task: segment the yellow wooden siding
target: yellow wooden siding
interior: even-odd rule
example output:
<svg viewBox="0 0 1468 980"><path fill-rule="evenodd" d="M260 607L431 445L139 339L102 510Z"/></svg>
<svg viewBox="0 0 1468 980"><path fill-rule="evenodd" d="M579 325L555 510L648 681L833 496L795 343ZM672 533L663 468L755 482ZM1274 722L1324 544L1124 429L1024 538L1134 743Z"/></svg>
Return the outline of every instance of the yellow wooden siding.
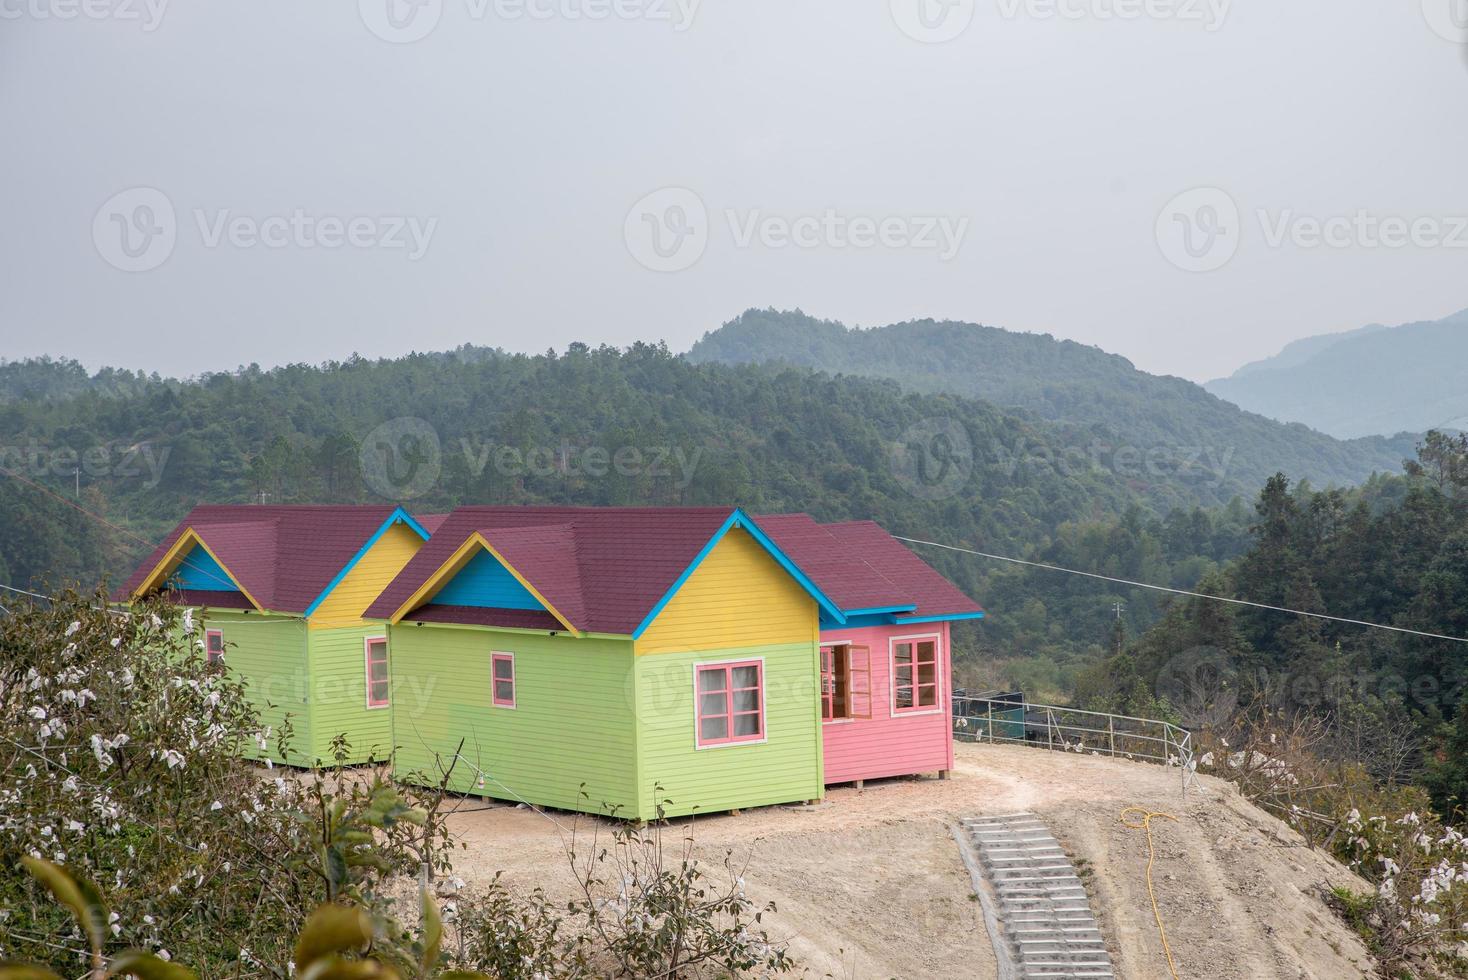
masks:
<svg viewBox="0 0 1468 980"><path fill-rule="evenodd" d="M684 653L791 643L815 643L818 638L818 613L815 601L747 532L737 528L730 531L705 558L636 643L636 654Z"/></svg>
<svg viewBox="0 0 1468 980"><path fill-rule="evenodd" d="M362 614L383 591L425 542L406 525L398 524L388 529L342 581L337 584L311 616L309 625L314 629L349 627L362 624Z"/></svg>

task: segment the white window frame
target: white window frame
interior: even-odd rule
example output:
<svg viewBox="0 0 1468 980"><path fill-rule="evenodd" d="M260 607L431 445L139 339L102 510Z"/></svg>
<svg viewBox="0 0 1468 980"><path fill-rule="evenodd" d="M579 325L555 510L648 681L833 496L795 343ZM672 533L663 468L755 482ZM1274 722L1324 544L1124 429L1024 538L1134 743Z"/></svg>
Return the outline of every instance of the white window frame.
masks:
<svg viewBox="0 0 1468 980"><path fill-rule="evenodd" d="M769 721L767 707L768 678L765 657L735 657L712 661L701 661L693 663L692 678L693 699L692 703L693 733L695 751L708 751L730 749L766 744L769 737ZM698 682L700 670L707 668L741 666L758 663L760 684L760 703L759 716L761 724L761 733L759 739L749 738L738 740L701 744L700 732L699 691Z"/></svg>
<svg viewBox="0 0 1468 980"><path fill-rule="evenodd" d="M896 719L941 714L945 711L945 680L944 671L945 651L941 633L894 636L889 639L889 717ZM936 705L930 708L912 708L899 710L896 704L895 663L895 646L899 643L915 643L932 639L935 647ZM918 687L916 668L917 661L914 655L914 673L913 680L914 700L916 700Z"/></svg>
<svg viewBox="0 0 1468 980"><path fill-rule="evenodd" d="M364 655L364 679L365 683L364 700L366 710L375 711L390 709L392 704L391 657L388 637L384 635L364 637L363 645ZM384 650L384 662L388 670L387 678L388 696L384 703L374 703L372 697L373 680L371 671L372 661L372 647L373 643L382 643Z"/></svg>

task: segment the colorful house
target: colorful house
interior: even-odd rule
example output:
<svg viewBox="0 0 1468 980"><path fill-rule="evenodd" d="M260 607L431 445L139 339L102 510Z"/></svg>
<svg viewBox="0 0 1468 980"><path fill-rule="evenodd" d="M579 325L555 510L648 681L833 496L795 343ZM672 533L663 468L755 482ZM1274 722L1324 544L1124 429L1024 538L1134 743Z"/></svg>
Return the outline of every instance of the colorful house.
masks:
<svg viewBox="0 0 1468 980"><path fill-rule="evenodd" d="M817 799L827 784L952 768L949 621L983 616L978 606L870 521L822 527L804 515L752 518L735 509L470 507L455 511L367 613L389 622L396 768L421 781L502 799L644 819Z"/></svg>
<svg viewBox="0 0 1468 980"><path fill-rule="evenodd" d="M875 523L867 521L821 525L803 514L758 517L761 527L837 606L847 611L844 623L822 614L820 650L824 782L828 785L931 772L945 776L953 767L950 622L983 618L982 608Z"/></svg>
<svg viewBox="0 0 1468 980"><path fill-rule="evenodd" d="M408 778L501 799L643 819L817 799L823 794L821 721L817 693L819 616L845 617L746 514L736 509L465 507L455 511L366 614L389 623L396 770Z"/></svg>
<svg viewBox="0 0 1468 980"><path fill-rule="evenodd" d="M273 738L264 756L302 766L332 759L332 739L346 732L351 745L348 763L387 758L392 751L386 632L363 617L364 611L419 550L442 517L417 519L394 506L265 506L215 505L196 507L134 573L116 597L125 602L162 592L174 602L201 609L199 629L206 657L221 660L242 680L264 723L278 734L289 718L292 736L287 754L278 753Z"/></svg>

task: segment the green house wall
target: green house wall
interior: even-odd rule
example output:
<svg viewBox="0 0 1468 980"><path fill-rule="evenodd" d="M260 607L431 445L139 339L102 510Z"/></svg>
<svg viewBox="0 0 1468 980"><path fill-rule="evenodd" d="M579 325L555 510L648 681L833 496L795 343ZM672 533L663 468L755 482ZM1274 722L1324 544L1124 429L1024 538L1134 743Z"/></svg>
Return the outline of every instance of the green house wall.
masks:
<svg viewBox="0 0 1468 980"><path fill-rule="evenodd" d="M347 735L350 750L343 760L347 765L389 760L393 749L391 709L367 707L365 642L368 637L387 636L386 630L381 625L309 630L311 741L309 750L313 760L321 760L330 765L336 761L331 742L339 735Z"/></svg>
<svg viewBox="0 0 1468 980"><path fill-rule="evenodd" d="M816 682L819 676L818 651L813 642L637 657L635 682L638 726L639 816L656 817L661 802L664 817L819 799L824 795L821 758L822 742ZM699 664L762 659L765 689L765 741L698 748L695 743L694 668Z"/></svg>
<svg viewBox="0 0 1468 980"><path fill-rule="evenodd" d="M198 615L197 636L202 643L204 629L221 629L225 645L224 663L232 676L244 683L247 697L259 715L260 724L270 728L269 746L263 753L253 743L247 751L247 757L307 766L315 759L310 700L312 686L308 655L308 629L303 619L267 614L209 610ZM288 717L293 730L287 757L277 751L277 737Z"/></svg>
<svg viewBox="0 0 1468 980"><path fill-rule="evenodd" d="M553 636L467 627L395 625L389 631L396 774L411 781L435 786L455 756L449 786L452 790L515 802L597 813L613 807L619 816L637 816L637 753L633 712L633 654L630 640ZM516 707L506 708L492 705L491 653L515 653Z"/></svg>

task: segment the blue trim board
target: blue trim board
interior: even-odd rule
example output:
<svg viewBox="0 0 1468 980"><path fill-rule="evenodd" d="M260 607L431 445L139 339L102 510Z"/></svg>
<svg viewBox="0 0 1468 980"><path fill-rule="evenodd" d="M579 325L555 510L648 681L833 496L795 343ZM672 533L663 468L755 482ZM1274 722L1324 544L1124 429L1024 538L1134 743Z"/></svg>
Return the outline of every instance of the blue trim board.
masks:
<svg viewBox="0 0 1468 980"><path fill-rule="evenodd" d="M985 614L979 612L945 614L917 617L901 617L888 614L849 615L847 621L843 624L832 623L822 616L821 629L854 628L911 624L916 625L954 621L983 619Z"/></svg>
<svg viewBox="0 0 1468 980"><path fill-rule="evenodd" d="M846 610L847 617L863 615L894 614L911 612L917 609L915 604L908 604L883 607L876 607Z"/></svg>
<svg viewBox="0 0 1468 980"><path fill-rule="evenodd" d="M308 619L332 591L356 566L387 531L396 524L403 523L426 541L430 536L426 529L402 507L397 507L395 510L307 608L303 615Z"/></svg>
<svg viewBox="0 0 1468 980"><path fill-rule="evenodd" d="M844 623L846 616L774 543L741 509L736 508L664 595L631 634L634 640L642 635L707 556L729 531L735 528L742 528L789 574L815 599L824 614Z"/></svg>

